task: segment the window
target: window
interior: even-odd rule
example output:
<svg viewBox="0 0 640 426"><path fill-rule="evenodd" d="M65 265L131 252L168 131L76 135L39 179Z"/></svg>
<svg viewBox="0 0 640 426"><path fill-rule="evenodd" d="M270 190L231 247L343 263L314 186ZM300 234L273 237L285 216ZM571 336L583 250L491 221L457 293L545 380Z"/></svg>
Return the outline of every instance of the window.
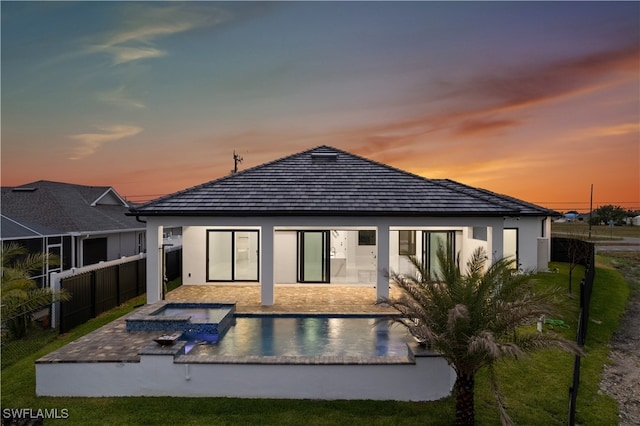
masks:
<svg viewBox="0 0 640 426"><path fill-rule="evenodd" d="M107 261L107 238L90 238L82 241L83 247L83 266L95 264L99 263L101 261Z"/></svg>
<svg viewBox="0 0 640 426"><path fill-rule="evenodd" d="M400 230L399 233L399 255L410 256L416 255L416 230Z"/></svg>
<svg viewBox="0 0 640 426"><path fill-rule="evenodd" d="M230 282L241 281L259 281L259 232L255 230L209 230L207 234L207 281L226 281Z"/></svg>
<svg viewBox="0 0 640 426"><path fill-rule="evenodd" d="M487 241L487 235L488 235L487 231L487 227L473 227L473 239L484 241Z"/></svg>
<svg viewBox="0 0 640 426"><path fill-rule="evenodd" d="M363 246L375 246L376 244L376 231L374 230L362 230L358 231L358 245Z"/></svg>
<svg viewBox="0 0 640 426"><path fill-rule="evenodd" d="M514 270L518 268L518 228L505 228L503 231L503 257L508 259L512 261L512 266Z"/></svg>

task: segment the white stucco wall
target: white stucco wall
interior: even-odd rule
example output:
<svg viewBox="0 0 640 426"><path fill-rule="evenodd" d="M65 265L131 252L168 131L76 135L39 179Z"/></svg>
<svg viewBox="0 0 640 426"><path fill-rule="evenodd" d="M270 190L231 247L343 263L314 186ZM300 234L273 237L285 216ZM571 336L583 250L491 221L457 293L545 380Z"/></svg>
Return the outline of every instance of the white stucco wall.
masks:
<svg viewBox="0 0 640 426"><path fill-rule="evenodd" d="M377 269L376 286L383 295L388 287L388 281L384 272L389 270L390 246L389 229L419 229L423 228L446 229L460 229L475 226L488 228L486 245L492 259L502 257L503 248L502 233L505 220L501 217L488 218L452 217L398 217L309 217L147 217L147 275L148 303L155 301L155 297L148 297L151 289L153 294L160 294L155 287L160 288L159 273L154 273L159 266L157 245L161 244L163 228L183 227L183 284L206 284L206 229L222 228L231 229L261 229L261 243L268 245L260 249L260 277L265 300L273 300L274 272L272 263L274 242L273 238L264 239L267 231L271 237L281 231L292 231L300 229L378 229L378 240L385 244L378 244L375 262ZM523 261L528 256L534 256L526 261L536 266L536 251L525 250L522 255ZM469 241L458 233L457 240L458 246L467 251L461 243ZM386 229L386 237L379 233ZM275 259L280 256L276 252ZM526 232L525 236L532 235Z"/></svg>
<svg viewBox="0 0 640 426"><path fill-rule="evenodd" d="M462 231L462 248L460 251L461 265L464 269L466 265L466 260L469 259L476 249L483 248L488 255L489 252L488 241L479 239L474 239L473 234L473 227L465 227ZM490 232L487 229L487 238Z"/></svg>
<svg viewBox="0 0 640 426"><path fill-rule="evenodd" d="M182 262L183 285L198 284L206 284L206 228L202 227L190 227L183 227L182 234L183 253Z"/></svg>
<svg viewBox="0 0 640 426"><path fill-rule="evenodd" d="M276 231L274 238L274 243L277 250L275 254L275 282L279 284L292 284L297 282L297 260L296 256L297 250L297 236L296 231Z"/></svg>
<svg viewBox="0 0 640 426"><path fill-rule="evenodd" d="M449 395L455 381L455 373L441 357L416 357L416 364L357 364L353 365L317 364L225 364L202 363L194 364L174 363L171 355L142 355L140 363L36 363L36 395L41 396L173 396L206 397L277 398L300 399L353 399L427 401L440 399Z"/></svg>
<svg viewBox="0 0 640 426"><path fill-rule="evenodd" d="M542 237L542 218L536 217L523 217L519 218L506 218L504 221L504 228L518 228L518 255L521 268L525 270L534 270L538 269L538 238ZM545 237L550 238L549 233Z"/></svg>

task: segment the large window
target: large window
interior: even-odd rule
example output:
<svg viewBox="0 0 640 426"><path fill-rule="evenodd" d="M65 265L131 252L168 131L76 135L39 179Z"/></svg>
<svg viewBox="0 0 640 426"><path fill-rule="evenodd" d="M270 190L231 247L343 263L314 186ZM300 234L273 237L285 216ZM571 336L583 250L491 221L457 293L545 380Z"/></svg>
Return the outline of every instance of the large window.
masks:
<svg viewBox="0 0 640 426"><path fill-rule="evenodd" d="M207 281L224 281L228 282L241 281L259 281L259 231L255 230L210 230L207 234Z"/></svg>

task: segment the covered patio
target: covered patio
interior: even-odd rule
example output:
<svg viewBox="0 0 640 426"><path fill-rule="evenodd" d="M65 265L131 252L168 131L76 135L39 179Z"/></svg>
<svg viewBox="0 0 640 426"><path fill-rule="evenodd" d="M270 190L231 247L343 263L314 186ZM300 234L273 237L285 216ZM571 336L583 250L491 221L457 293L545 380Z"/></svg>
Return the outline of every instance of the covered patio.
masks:
<svg viewBox="0 0 640 426"><path fill-rule="evenodd" d="M376 313L395 312L388 307L377 305L370 301L376 300L376 289L371 286L363 286L333 285L329 286L309 285L275 285L276 302L272 305L266 306L261 304L261 287L258 283L254 285L184 285L166 294L166 300L181 302L187 301L218 302L225 302L236 303L236 311L240 313ZM390 289L390 297L394 298L400 296L400 290L392 285Z"/></svg>

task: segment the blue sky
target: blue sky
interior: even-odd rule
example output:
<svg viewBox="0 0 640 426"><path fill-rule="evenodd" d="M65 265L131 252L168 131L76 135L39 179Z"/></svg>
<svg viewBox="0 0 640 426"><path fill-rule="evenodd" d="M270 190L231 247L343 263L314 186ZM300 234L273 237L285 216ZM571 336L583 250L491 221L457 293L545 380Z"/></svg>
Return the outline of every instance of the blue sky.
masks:
<svg viewBox="0 0 640 426"><path fill-rule="evenodd" d="M591 182L595 185L596 203L613 203L640 208L640 80L640 4L636 2L48 2L2 2L2 185L17 185L40 179L112 186L133 201L169 193L226 175L233 166L232 152L240 152L246 168L322 144L332 145L427 177L452 179L555 208L585 207Z"/></svg>

